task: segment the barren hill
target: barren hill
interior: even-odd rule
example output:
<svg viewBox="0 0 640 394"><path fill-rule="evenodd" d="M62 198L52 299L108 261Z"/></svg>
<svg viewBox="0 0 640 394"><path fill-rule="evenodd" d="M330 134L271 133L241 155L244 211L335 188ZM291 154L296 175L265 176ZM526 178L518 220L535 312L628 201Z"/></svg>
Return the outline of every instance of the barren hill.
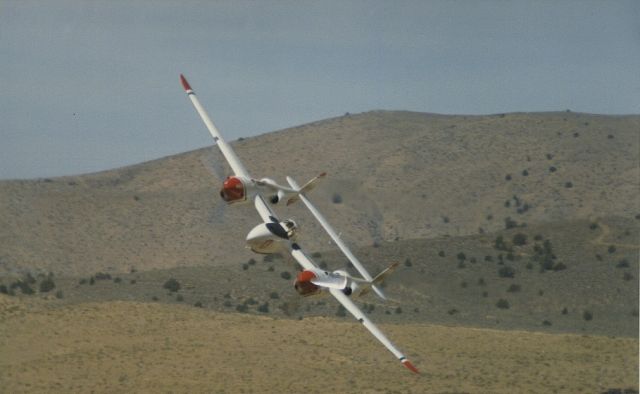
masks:
<svg viewBox="0 0 640 394"><path fill-rule="evenodd" d="M640 116L604 116L570 113L458 116L378 111L326 120L235 142L235 149L255 177L270 176L282 182L285 174L303 181L326 170L330 177L312 193L312 198L372 272L378 272L394 260L403 264L387 282L387 294L401 304L366 298L358 302L424 372L413 377L335 303L321 297L300 299L290 285L293 269L279 256L258 257L242 247L244 236L260 219L251 206L226 207L216 194L227 167L216 148L210 147L129 167L81 176L0 182L0 294L0 347L0 384L10 392L114 392L298 392L342 391L372 392L637 392L638 385L638 296L640 220ZM294 217L301 226L300 241L321 266L332 269L349 267L302 205L275 208L282 217ZM169 277L181 288L166 288Z"/></svg>
<svg viewBox="0 0 640 394"><path fill-rule="evenodd" d="M326 183L314 191L313 199L352 245L368 245L381 241L467 235L504 229L506 220L520 224L552 223L575 219L634 218L640 213L639 188L640 116L605 116L571 113L510 114L487 116L449 116L419 113L377 111L321 121L234 142L235 149L255 177L270 176L282 181L286 173L302 181L326 170L330 174ZM253 255L242 248L242 238L260 220L250 207L225 207L216 194L221 181L206 168L223 161L216 149L206 148L129 167L82 176L0 182L0 271L7 273L26 268L71 275L101 271L118 272L187 266L215 266L245 261ZM302 226L302 243L314 251L330 248L317 225L299 205L288 210L278 209L283 217L295 217Z"/></svg>

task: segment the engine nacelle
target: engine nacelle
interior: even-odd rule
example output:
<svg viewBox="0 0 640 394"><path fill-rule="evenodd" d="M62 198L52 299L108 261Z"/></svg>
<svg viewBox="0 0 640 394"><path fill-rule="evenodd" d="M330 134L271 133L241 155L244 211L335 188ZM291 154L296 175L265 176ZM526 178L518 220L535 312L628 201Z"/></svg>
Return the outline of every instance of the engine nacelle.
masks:
<svg viewBox="0 0 640 394"><path fill-rule="evenodd" d="M316 294L321 291L320 287L311 282L313 280L317 278L316 272L305 270L298 274L294 283L294 288L300 295L305 296L310 296Z"/></svg>
<svg viewBox="0 0 640 394"><path fill-rule="evenodd" d="M320 270L306 270L299 273L294 284L296 290L300 295L305 296L313 295L319 292L323 289L337 289L342 291L345 295L350 296L357 287L357 282L345 271L338 270L332 272Z"/></svg>
<svg viewBox="0 0 640 394"><path fill-rule="evenodd" d="M252 229L247 236L246 241L248 246L253 252L263 254L271 254L281 252L283 243L287 242L294 239L298 228L296 224L293 220L285 220L279 223L273 222L259 224Z"/></svg>
<svg viewBox="0 0 640 394"><path fill-rule="evenodd" d="M234 203L243 202L253 198L256 193L256 188L254 183L252 180L230 175L224 182L219 194L223 200L230 204Z"/></svg>

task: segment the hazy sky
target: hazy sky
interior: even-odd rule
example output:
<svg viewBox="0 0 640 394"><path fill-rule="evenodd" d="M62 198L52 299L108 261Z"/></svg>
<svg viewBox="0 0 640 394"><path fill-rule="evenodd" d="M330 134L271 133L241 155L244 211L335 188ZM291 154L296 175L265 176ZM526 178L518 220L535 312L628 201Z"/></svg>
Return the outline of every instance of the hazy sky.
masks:
<svg viewBox="0 0 640 394"><path fill-rule="evenodd" d="M209 145L213 142L179 85L178 75L184 72L219 129L231 140L344 114L380 109L392 109L453 114L483 114L522 111L576 111L609 114L640 113L640 1L634 1L174 1L5 1L0 1L0 179L44 177L92 172L132 164Z"/></svg>

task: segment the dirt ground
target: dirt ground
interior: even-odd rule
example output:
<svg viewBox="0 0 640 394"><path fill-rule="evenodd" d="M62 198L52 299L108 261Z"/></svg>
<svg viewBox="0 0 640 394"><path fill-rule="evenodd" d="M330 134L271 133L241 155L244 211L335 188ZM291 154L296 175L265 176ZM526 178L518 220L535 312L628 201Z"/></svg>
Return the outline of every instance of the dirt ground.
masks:
<svg viewBox="0 0 640 394"><path fill-rule="evenodd" d="M299 321L232 313L223 313L187 306L148 303L110 302L57 306L41 299L0 296L0 392L133 392L296 393L307 392L494 393L542 393L601 392L611 388L638 390L638 339L450 327L421 324L385 325L380 326L422 372L416 376L405 368L357 323L340 322L330 318L306 318Z"/></svg>

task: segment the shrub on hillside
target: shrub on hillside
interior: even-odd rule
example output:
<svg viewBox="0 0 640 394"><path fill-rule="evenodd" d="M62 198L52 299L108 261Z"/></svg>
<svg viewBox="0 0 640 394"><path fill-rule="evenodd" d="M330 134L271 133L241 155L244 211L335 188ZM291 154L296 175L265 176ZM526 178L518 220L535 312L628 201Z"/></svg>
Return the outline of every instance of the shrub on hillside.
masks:
<svg viewBox="0 0 640 394"><path fill-rule="evenodd" d="M94 275L95 280L111 280L112 278L110 274L101 272L99 272Z"/></svg>
<svg viewBox="0 0 640 394"><path fill-rule="evenodd" d="M565 270L567 267L564 263L560 262L555 264L554 264L552 268L553 271L558 271Z"/></svg>
<svg viewBox="0 0 640 394"><path fill-rule="evenodd" d="M287 280L291 279L291 274L287 271L283 271L285 272L281 272L280 277L283 279Z"/></svg>
<svg viewBox="0 0 640 394"><path fill-rule="evenodd" d="M28 284L31 285L36 283L36 279L34 278L30 272L29 273L28 271L23 280Z"/></svg>
<svg viewBox="0 0 640 394"><path fill-rule="evenodd" d="M498 271L499 276L505 278L513 278L515 275L515 271L512 267L508 266L502 266Z"/></svg>
<svg viewBox="0 0 640 394"><path fill-rule="evenodd" d="M511 284L507 290L507 292L513 292L511 293L520 292L521 290L521 286L517 284Z"/></svg>
<svg viewBox="0 0 640 394"><path fill-rule="evenodd" d="M42 282L40 282L39 288L39 292L41 293L45 293L50 291L53 290L56 286L52 278L48 277L49 278L45 278Z"/></svg>
<svg viewBox="0 0 640 394"><path fill-rule="evenodd" d="M505 221L505 229L510 229L518 227L518 223L514 220L513 221L510 217L506 217L504 221Z"/></svg>
<svg viewBox="0 0 640 394"><path fill-rule="evenodd" d="M497 250L506 251L510 250L508 246L501 235L500 235L498 236L497 236L494 242L494 248Z"/></svg>
<svg viewBox="0 0 640 394"><path fill-rule="evenodd" d="M35 293L34 291L28 283L22 280L17 280L10 285L10 289L13 290L17 288L19 288L23 294L27 295L31 295Z"/></svg>
<svg viewBox="0 0 640 394"><path fill-rule="evenodd" d="M499 299L496 304L496 308L497 307L500 309L509 309L510 307L510 306L509 302L505 299Z"/></svg>
<svg viewBox="0 0 640 394"><path fill-rule="evenodd" d="M181 286L179 282L175 279L174 278L170 278L164 283L163 288L168 290L172 292L176 292L180 290Z"/></svg>
<svg viewBox="0 0 640 394"><path fill-rule="evenodd" d="M622 259L617 263L616 268L627 268L629 267L629 263L627 259Z"/></svg>
<svg viewBox="0 0 640 394"><path fill-rule="evenodd" d="M512 240L513 244L517 246L521 246L526 245L527 241L527 237L525 234L521 233L518 233L514 235Z"/></svg>

